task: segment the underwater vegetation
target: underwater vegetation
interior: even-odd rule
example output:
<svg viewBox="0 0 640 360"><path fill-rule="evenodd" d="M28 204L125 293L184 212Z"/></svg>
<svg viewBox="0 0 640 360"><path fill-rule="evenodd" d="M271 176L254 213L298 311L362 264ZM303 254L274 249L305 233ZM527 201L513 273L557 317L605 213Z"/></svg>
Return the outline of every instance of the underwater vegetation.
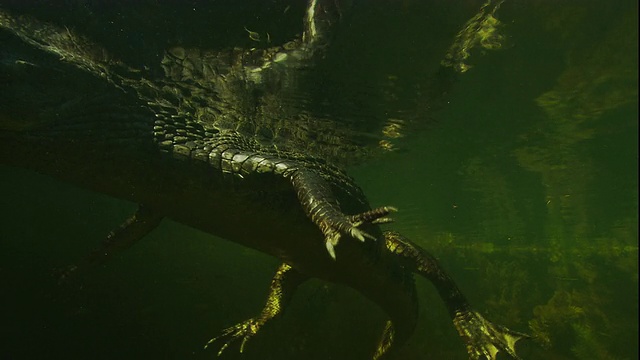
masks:
<svg viewBox="0 0 640 360"><path fill-rule="evenodd" d="M530 15L540 23L545 36L550 36L562 57L562 66L551 86L539 93L533 100L538 110L531 125L519 128L513 135L517 140L499 150L509 152L507 156L497 156L494 148L467 159L461 169L466 189L472 193L487 214L476 219L479 238L486 239L480 244L449 234L443 237L440 253L452 245L457 249L449 256L466 259L465 265L483 269L485 279L492 279L484 304L490 313L502 314L508 323L527 323L537 345L563 358L588 359L620 359L637 357L638 274L637 166L632 153L637 150L637 105L638 89L637 20L637 3L609 5L602 2L560 3L537 2L533 4ZM505 163L514 167L513 173L504 173ZM522 182L515 173L526 174L528 183ZM510 307L511 311L499 313L498 309Z"/></svg>
<svg viewBox="0 0 640 360"><path fill-rule="evenodd" d="M418 179L401 179L405 187L422 189L419 194L399 195L407 205L399 204L398 225L412 238L423 239L421 245L434 251L473 296L471 300L502 323L516 324L534 336L533 345L522 353L523 358L592 359L630 359L638 356L638 207L637 154L638 100L637 2L630 1L607 3L600 1L570 2L504 2L499 3L498 13L488 10L478 24L485 24L496 15L497 32L489 32L503 45L484 48L479 40L463 42L477 46L469 51L459 51L450 56L462 74L451 95L449 107L437 114L443 128L421 139L408 137L406 148L420 148L404 165L415 170ZM431 204L426 214L418 214L416 208L425 203Z"/></svg>

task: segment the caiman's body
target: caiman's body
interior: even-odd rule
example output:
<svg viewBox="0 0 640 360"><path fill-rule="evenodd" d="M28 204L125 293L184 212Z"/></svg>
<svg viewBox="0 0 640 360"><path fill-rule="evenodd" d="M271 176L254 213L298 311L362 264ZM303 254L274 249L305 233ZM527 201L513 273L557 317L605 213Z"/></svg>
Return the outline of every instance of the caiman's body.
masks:
<svg viewBox="0 0 640 360"><path fill-rule="evenodd" d="M101 49L64 29L0 12L1 41L6 49L1 62L4 83L0 111L0 160L6 164L31 168L96 191L141 204L137 213L109 236L105 246L87 259L89 263L146 235L165 217L280 258L283 263L273 280L267 304L260 315L225 331L220 337L211 340L224 342L221 351L233 340L243 339L242 346L264 323L279 314L299 283L313 277L351 286L376 303L391 317L373 358L382 358L391 353L392 344L400 345L414 332L417 316L417 303L412 274L417 273L432 281L443 298L472 358L494 358L499 349L515 357L514 343L523 335L491 324L471 310L457 288L432 257L396 233L381 231L375 223L384 222L392 208L371 209L359 187L342 171L316 156L293 150L301 145L292 140L288 147L265 145L260 124L249 129L257 135L248 138L246 129L234 129L225 123L239 124L249 117L240 101L249 87L261 85L262 76L280 71L277 66L292 68L309 61L322 39L316 32L327 22L318 22L317 3L311 0L307 14L305 37L268 53L236 51L215 59L229 60L232 65L224 69L209 63L216 74L206 74L206 67L191 69L189 64L206 62L206 53L186 53L182 48L169 51L163 60L165 78L151 82L148 75L110 59ZM216 87L217 92L206 92L205 84ZM189 81L181 82L189 68ZM270 139L286 135L269 134ZM244 61L234 64L234 57Z"/></svg>

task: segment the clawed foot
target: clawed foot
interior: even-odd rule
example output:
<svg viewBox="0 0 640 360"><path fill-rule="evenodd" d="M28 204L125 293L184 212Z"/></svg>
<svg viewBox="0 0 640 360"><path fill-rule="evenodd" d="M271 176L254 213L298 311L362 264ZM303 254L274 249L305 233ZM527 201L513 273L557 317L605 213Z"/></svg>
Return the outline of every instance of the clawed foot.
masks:
<svg viewBox="0 0 640 360"><path fill-rule="evenodd" d="M517 341L523 338L530 338L530 335L510 330L502 325L495 325L482 317L479 313L473 311L457 312L454 320L454 324L460 335L466 342L469 355L472 360L482 359L495 360L498 352L503 351L514 359L520 359L517 355L515 349L515 345Z"/></svg>
<svg viewBox="0 0 640 360"><path fill-rule="evenodd" d="M358 227L364 224L379 224L392 222L392 220L386 216L393 212L397 211L397 208L386 206L367 211L360 214L349 216L345 222L334 224L329 224L323 231L325 235L325 245L330 256L336 261L336 256L334 248L339 242L342 233L345 233L356 239L364 242L366 237L372 240L376 238L358 228Z"/></svg>
<svg viewBox="0 0 640 360"><path fill-rule="evenodd" d="M220 341L224 342L217 355L220 356L225 349L234 342L241 340L239 351L242 353L244 349L245 344L250 338L256 334L260 326L256 320L252 318L236 325L228 328L223 331L221 335L213 338L207 342L204 347L206 349L214 343Z"/></svg>

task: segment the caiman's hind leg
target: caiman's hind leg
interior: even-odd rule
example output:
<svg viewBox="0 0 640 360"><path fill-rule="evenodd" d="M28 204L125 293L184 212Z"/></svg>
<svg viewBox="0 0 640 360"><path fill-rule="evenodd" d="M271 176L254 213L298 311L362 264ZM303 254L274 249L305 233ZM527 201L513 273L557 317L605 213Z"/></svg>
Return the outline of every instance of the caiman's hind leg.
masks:
<svg viewBox="0 0 640 360"><path fill-rule="evenodd" d="M207 348L216 342L224 342L218 353L218 357L231 344L237 341L241 340L239 350L242 354L246 342L259 331L262 326L270 320L282 314L283 311L290 301L297 287L308 278L286 264L281 264L271 282L268 298L264 307L259 315L224 330L222 334L208 341L204 348Z"/></svg>
<svg viewBox="0 0 640 360"><path fill-rule="evenodd" d="M480 358L495 360L498 352L503 351L515 359L520 359L517 355L515 349L515 343L522 338L529 338L526 334L510 330L503 326L493 324L472 309L454 282L443 270L435 258L419 247L398 233L389 231L384 233L387 249L398 256L405 266L429 280L433 283L447 307L460 336L465 340L470 358L475 360Z"/></svg>

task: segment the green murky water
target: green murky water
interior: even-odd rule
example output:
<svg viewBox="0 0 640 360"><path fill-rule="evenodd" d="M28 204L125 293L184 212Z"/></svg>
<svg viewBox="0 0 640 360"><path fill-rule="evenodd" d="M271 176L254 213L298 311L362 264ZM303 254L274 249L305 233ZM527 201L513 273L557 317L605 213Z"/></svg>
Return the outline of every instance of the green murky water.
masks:
<svg viewBox="0 0 640 360"><path fill-rule="evenodd" d="M474 49L466 62L474 66L457 79L439 107L429 113L430 126L393 139L394 150L349 170L375 205L396 205L400 210L391 226L437 255L475 307L494 321L534 335L535 340L519 346L524 359L636 359L638 355L638 207L637 2L629 1L604 2L506 1L496 13L504 40L501 50ZM0 277L0 359L212 359L216 353L201 350L204 343L222 329L253 315L261 306L277 260L168 221L139 244L83 279L81 288L58 287L52 269L68 265L92 249L99 240L134 209L134 205L78 189L32 172L3 167L1 176ZM334 45L340 50L330 54L335 78L370 79L332 85L348 94L367 91L379 79L397 79L394 85L405 96L393 101L394 119L425 107L412 89L434 71L433 52L446 50L458 30L481 7L481 2L455 6L438 2L386 4L386 13L373 6L348 19L351 23ZM351 290L314 281L304 285L286 316L270 326L248 344L243 355L228 350L225 359L365 359L377 340L385 315ZM419 328L399 358L465 359L465 350L430 284L418 280L422 307ZM279 27L295 26L285 15L280 23L259 20L277 39ZM217 44L247 35L229 30L229 35L202 35ZM280 8L266 5L259 9L266 19ZM363 103L365 111L382 111L379 104ZM226 30L235 22L217 15ZM129 37L132 44L142 43L146 38Z"/></svg>

